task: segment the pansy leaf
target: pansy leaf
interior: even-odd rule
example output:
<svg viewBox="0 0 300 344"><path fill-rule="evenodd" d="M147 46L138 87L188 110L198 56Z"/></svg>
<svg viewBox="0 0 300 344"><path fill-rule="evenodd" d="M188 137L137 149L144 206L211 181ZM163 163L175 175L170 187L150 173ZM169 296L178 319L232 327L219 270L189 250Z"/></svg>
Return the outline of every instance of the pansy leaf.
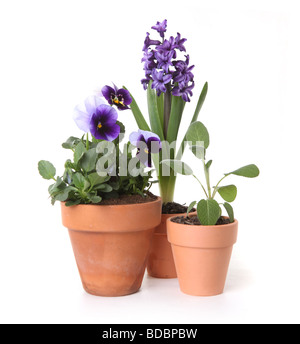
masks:
<svg viewBox="0 0 300 344"><path fill-rule="evenodd" d="M67 141L62 144L62 147L66 149L74 149L76 145L80 142L80 139L72 136L70 137L69 137Z"/></svg>
<svg viewBox="0 0 300 344"><path fill-rule="evenodd" d="M193 170L185 163L179 160L175 160L165 159L167 160L163 160L161 163L166 165L173 169L175 173L178 173L184 175L191 175L193 174Z"/></svg>
<svg viewBox="0 0 300 344"><path fill-rule="evenodd" d="M252 164L245 166L234 171L229 173L225 174L226 176L229 175L233 174L234 175L241 176L249 178L254 178L258 176L260 172L257 166L253 164Z"/></svg>
<svg viewBox="0 0 300 344"><path fill-rule="evenodd" d="M85 152L83 154L80 160L80 165L84 171L89 172L96 169L96 163L98 155L96 152L96 148L92 148Z"/></svg>
<svg viewBox="0 0 300 344"><path fill-rule="evenodd" d="M201 224L206 226L215 225L217 222L220 216L220 208L218 202L212 199L208 199L206 200L202 200L198 203L197 208L197 215L199 220Z"/></svg>
<svg viewBox="0 0 300 344"><path fill-rule="evenodd" d="M102 199L100 196L96 195L88 194L87 196L90 201L94 204L100 203Z"/></svg>
<svg viewBox="0 0 300 344"><path fill-rule="evenodd" d="M77 165L79 161L82 157L85 152L86 152L86 148L84 144L80 141L77 145L74 152L74 163Z"/></svg>
<svg viewBox="0 0 300 344"><path fill-rule="evenodd" d="M226 210L229 217L231 223L235 222L234 221L234 212L232 206L228 203L225 202L223 205Z"/></svg>
<svg viewBox="0 0 300 344"><path fill-rule="evenodd" d="M75 200L70 200L65 203L65 207L66 206L68 207L77 205L81 203L81 200L79 199Z"/></svg>
<svg viewBox="0 0 300 344"><path fill-rule="evenodd" d="M90 183L91 187L93 187L97 185L102 184L106 182L110 179L110 176L101 176L96 172L88 175L88 179Z"/></svg>
<svg viewBox="0 0 300 344"><path fill-rule="evenodd" d="M203 160L205 159L205 155L206 151L204 147L199 145L192 145L189 147L190 149L197 158Z"/></svg>
<svg viewBox="0 0 300 344"><path fill-rule="evenodd" d="M73 182L77 189L84 191L85 190L90 186L90 184L84 177L81 173L75 173L73 176Z"/></svg>
<svg viewBox="0 0 300 344"><path fill-rule="evenodd" d="M38 164L38 169L41 176L45 179L49 180L54 178L56 174L56 170L52 163L48 162L50 161L40 160Z"/></svg>
<svg viewBox="0 0 300 344"><path fill-rule="evenodd" d="M201 146L203 145L205 149L207 149L209 145L209 134L206 128L202 123L198 121L191 124L187 132L186 136L186 140L189 142L190 146Z"/></svg>
<svg viewBox="0 0 300 344"><path fill-rule="evenodd" d="M228 202L233 202L235 199L237 195L237 189L235 185L229 185L227 186L218 187L217 190L217 191L224 200Z"/></svg>

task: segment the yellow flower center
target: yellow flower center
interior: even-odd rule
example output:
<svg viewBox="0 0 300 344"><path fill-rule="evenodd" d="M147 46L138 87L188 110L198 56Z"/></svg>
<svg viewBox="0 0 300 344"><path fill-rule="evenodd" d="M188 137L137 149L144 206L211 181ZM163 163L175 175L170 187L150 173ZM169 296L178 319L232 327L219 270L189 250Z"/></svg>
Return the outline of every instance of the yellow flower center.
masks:
<svg viewBox="0 0 300 344"><path fill-rule="evenodd" d="M98 125L99 130L100 129L102 128L102 124L100 122Z"/></svg>
<svg viewBox="0 0 300 344"><path fill-rule="evenodd" d="M144 151L146 154L149 154L149 152L148 148L145 148Z"/></svg>

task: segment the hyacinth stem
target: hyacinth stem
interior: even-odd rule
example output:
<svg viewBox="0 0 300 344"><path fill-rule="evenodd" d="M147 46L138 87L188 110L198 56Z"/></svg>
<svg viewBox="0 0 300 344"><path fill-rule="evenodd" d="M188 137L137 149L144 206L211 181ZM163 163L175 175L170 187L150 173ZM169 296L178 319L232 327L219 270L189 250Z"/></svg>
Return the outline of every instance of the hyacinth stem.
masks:
<svg viewBox="0 0 300 344"><path fill-rule="evenodd" d="M176 180L176 176L172 175L174 176L161 176L159 177L159 181L160 193L162 200L163 203L172 202L173 202L174 196L175 186Z"/></svg>
<svg viewBox="0 0 300 344"><path fill-rule="evenodd" d="M169 82L166 86L166 92L164 95L164 137L167 138L168 128L170 116L171 110L172 97L171 92L171 85Z"/></svg>

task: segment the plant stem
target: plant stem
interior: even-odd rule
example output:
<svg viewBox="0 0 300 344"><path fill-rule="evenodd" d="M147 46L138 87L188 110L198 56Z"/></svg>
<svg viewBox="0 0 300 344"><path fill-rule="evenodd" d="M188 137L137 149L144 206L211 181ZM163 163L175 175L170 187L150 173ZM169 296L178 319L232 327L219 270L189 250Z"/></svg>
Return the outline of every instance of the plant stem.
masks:
<svg viewBox="0 0 300 344"><path fill-rule="evenodd" d="M214 191L212 197L213 198L214 198L217 192L217 191L219 184L229 175L225 175L224 177L219 180L221 181L219 181L214 189Z"/></svg>
<svg viewBox="0 0 300 344"><path fill-rule="evenodd" d="M171 108L172 97L171 92L171 85L169 82L166 86L167 91L165 92L164 97L164 126L163 128L165 140L167 137L168 127L169 123Z"/></svg>
<svg viewBox="0 0 300 344"><path fill-rule="evenodd" d="M207 198L209 197L203 185L198 178L194 175L192 176L198 181L202 188Z"/></svg>
<svg viewBox="0 0 300 344"><path fill-rule="evenodd" d="M204 170L206 181L208 193L208 198L211 199L213 198L211 194L210 178L209 171L206 167L205 161L203 159L202 162L203 160Z"/></svg>
<svg viewBox="0 0 300 344"><path fill-rule="evenodd" d="M89 150L89 136L87 131L86 136L86 149Z"/></svg>
<svg viewBox="0 0 300 344"><path fill-rule="evenodd" d="M172 202L174 198L175 185L176 181L176 176L172 175L170 176L161 176L159 177L159 181L160 193L162 200L163 203Z"/></svg>

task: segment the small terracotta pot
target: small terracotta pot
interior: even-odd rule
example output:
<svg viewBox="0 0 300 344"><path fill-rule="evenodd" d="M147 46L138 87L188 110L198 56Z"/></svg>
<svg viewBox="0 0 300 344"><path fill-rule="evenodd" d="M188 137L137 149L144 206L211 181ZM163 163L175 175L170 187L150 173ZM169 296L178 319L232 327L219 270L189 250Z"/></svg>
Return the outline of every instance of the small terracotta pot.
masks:
<svg viewBox="0 0 300 344"><path fill-rule="evenodd" d="M147 270L148 274L152 277L159 278L177 278L177 276L171 245L168 240L167 235L167 220L172 217L181 216L186 215L181 213L182 214L161 214L161 223L155 229L153 241L151 247L148 261L147 266ZM190 216L195 215L197 213L191 213Z"/></svg>
<svg viewBox="0 0 300 344"><path fill-rule="evenodd" d="M80 205L67 207L61 202L62 219L63 225L69 229L69 234L82 283L85 290L91 294L101 296L117 296L128 295L136 292L140 289L144 274L155 227L161 222L161 198L152 202L139 204L117 205Z"/></svg>
<svg viewBox="0 0 300 344"><path fill-rule="evenodd" d="M186 225L174 223L169 219L167 222L167 229L168 239L171 244L177 272L180 288L183 293L196 296L211 296L223 293L233 246L237 239L238 227L238 223L235 219L234 223L216 226L208 226Z"/></svg>

